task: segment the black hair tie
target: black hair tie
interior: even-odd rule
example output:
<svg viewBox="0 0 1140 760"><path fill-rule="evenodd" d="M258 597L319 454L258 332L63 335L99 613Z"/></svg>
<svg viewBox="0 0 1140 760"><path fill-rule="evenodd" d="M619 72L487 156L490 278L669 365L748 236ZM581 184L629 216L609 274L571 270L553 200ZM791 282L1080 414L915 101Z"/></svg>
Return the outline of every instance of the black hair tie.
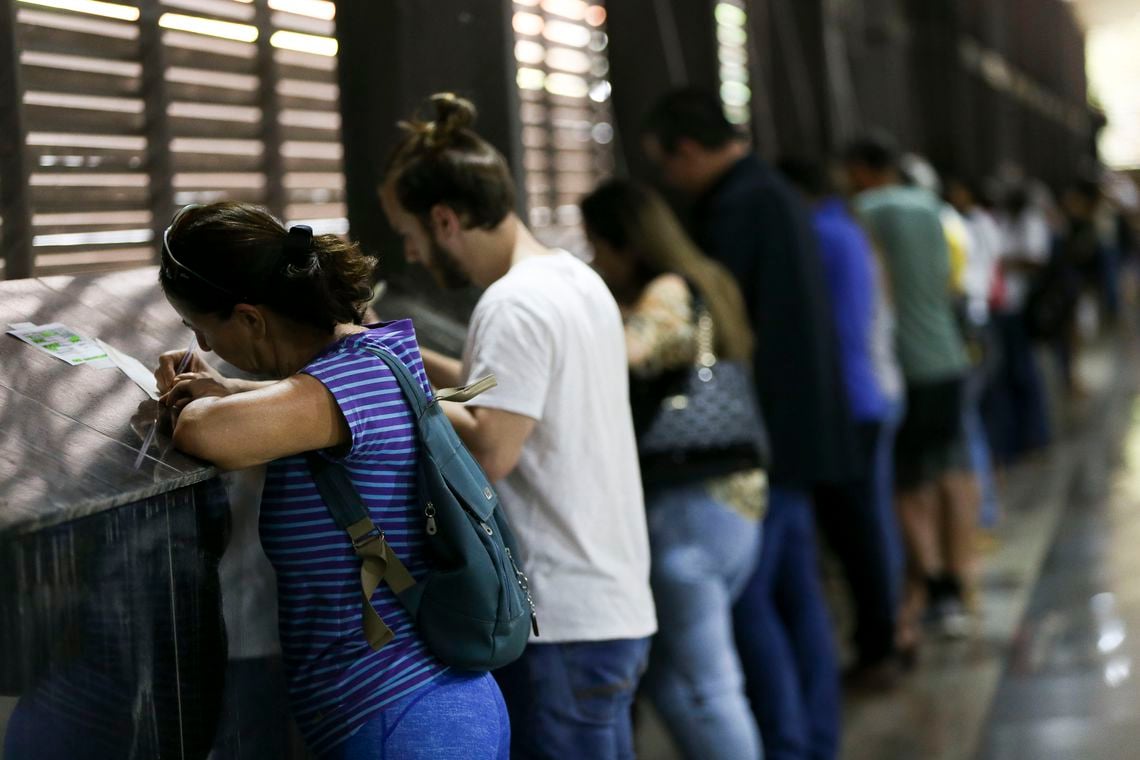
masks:
<svg viewBox="0 0 1140 760"><path fill-rule="evenodd" d="M312 244L313 232L311 227L307 225L295 225L290 227L284 244L285 261L295 261L309 254Z"/></svg>

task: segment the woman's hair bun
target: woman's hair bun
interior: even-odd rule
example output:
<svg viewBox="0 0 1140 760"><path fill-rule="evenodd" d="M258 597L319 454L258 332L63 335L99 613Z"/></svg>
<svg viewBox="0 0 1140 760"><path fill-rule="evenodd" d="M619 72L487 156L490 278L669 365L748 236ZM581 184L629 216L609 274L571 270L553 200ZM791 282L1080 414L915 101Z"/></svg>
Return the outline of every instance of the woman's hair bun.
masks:
<svg viewBox="0 0 1140 760"><path fill-rule="evenodd" d="M237 302L266 306L293 320L331 333L339 323L360 323L371 297L376 261L363 253L357 245L330 234L315 235L308 225L296 225L287 229L265 209L245 203L221 202L182 211L174 220L168 234L169 249L185 267L198 274L198 278L178 276L165 253L159 279L166 293L178 297L197 312L228 318Z"/></svg>

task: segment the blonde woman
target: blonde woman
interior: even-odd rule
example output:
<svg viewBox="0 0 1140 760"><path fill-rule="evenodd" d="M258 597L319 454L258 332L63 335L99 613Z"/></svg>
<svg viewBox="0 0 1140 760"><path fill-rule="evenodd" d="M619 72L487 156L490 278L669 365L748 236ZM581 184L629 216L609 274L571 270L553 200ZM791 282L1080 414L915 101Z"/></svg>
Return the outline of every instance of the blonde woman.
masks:
<svg viewBox="0 0 1140 760"><path fill-rule="evenodd" d="M759 524L765 496L763 429L757 413L752 420L755 430L743 438L729 436L721 420L736 416L739 398L718 397L729 366L751 367L752 337L742 297L729 273L699 252L660 197L647 188L628 182L610 181L581 202L587 233L594 250L594 264L623 309L631 382L631 399L641 458L652 555L651 580L660 623L644 684L686 757L738 760L761 757L759 733L748 703L733 636L732 605L755 568L760 550ZM671 448L651 445L660 417L698 402L681 391L699 361L721 375L721 387L700 402L708 417L686 421L696 432L671 439ZM751 397L751 380L745 369L743 395Z"/></svg>

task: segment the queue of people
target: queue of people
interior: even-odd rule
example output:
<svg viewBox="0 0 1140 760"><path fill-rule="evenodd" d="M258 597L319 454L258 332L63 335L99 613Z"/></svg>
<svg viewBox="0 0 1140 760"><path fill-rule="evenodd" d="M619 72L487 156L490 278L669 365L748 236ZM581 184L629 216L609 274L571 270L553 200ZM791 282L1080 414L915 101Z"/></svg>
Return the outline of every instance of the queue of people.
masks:
<svg viewBox="0 0 1140 760"><path fill-rule="evenodd" d="M506 159L476 132L474 105L449 93L432 97L427 115L405 122L378 194L378 207L401 238L406 259L427 269L441 288L482 287L461 358L419 347L412 323L363 324L377 264L353 243L280 222L249 204L221 203L180 211L163 240L160 285L201 346L263 381L223 378L198 352L165 354L156 373L164 402L178 410L174 444L227 470L268 463L259 532L278 579L280 627L292 711L310 749L321 758L633 758L633 704L639 692L653 703L685 758L837 758L843 689L889 689L915 664L924 636L971 634L975 535L982 492L999 518L989 467L1044 445L1049 435L1032 341L1049 326L1060 356L1073 365L1072 290L1094 284L1100 225L1087 191L1066 197L1072 230L1051 254L1048 229L1029 201L1010 193L1000 219L971 185L952 181L946 201L905 174L901 152L882 135L854 141L834 163L790 157L773 168L759 157L710 93L684 89L661 98L643 125L643 147L665 183L692 202L689 230L650 185L610 179L580 201L592 261L544 245L516 214L516 191ZM412 598L455 561L428 539L440 531L469 531L474 542L493 536L497 509L514 534L498 563L500 612L533 612L531 641L514 661L491 672L458 668L424 637ZM400 362L436 402L490 483L468 523L442 522L425 494L422 414L378 351ZM312 472L312 453L346 472L375 529L345 536ZM817 531L838 561L856 619L851 645L838 641L823 586ZM456 610L440 610L458 629L485 624ZM985 427L977 410L992 405L1008 411ZM946 220L948 208L965 232L957 244ZM383 638L366 635L374 615L387 627Z"/></svg>

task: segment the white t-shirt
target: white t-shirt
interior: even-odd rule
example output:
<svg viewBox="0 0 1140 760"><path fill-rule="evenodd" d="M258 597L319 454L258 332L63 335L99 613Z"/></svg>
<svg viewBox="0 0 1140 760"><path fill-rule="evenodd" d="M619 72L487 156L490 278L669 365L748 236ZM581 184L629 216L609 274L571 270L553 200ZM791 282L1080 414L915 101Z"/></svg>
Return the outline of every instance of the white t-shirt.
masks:
<svg viewBox="0 0 1140 760"><path fill-rule="evenodd" d="M887 279L879 259L873 258L873 267L876 286L872 326L869 338L873 370L881 391L892 403L901 400L904 390L904 380L896 353L896 315L887 295L888 291Z"/></svg>
<svg viewBox="0 0 1140 760"><path fill-rule="evenodd" d="M1002 247L1002 238L1001 231L991 215L980 207L971 210L965 220L970 231L971 245L964 274L964 287L968 300L969 317L976 324L984 324L988 319L989 314L988 305L996 268Z"/></svg>
<svg viewBox="0 0 1140 760"><path fill-rule="evenodd" d="M1050 255L1051 236L1047 220L1042 211L1031 208L1021 213L1018 217L1005 220L1001 227L1003 238L1003 249L1002 254L1003 258L1024 259L1043 265L1047 263ZM1030 278L1025 272L1008 271L1004 277L1005 291L1005 312L1018 313L1023 310L1029 292Z"/></svg>
<svg viewBox="0 0 1140 760"><path fill-rule="evenodd" d="M486 290L473 312L464 357L465 376L470 380L494 373L499 385L475 399L470 405L517 413L538 421L514 471L496 485L504 509L518 540L539 618L540 642L592 641L649 637L656 630L655 610L649 583L650 556L638 457L629 404L627 357L622 320L614 299L598 275L584 263L563 250L523 260Z"/></svg>

